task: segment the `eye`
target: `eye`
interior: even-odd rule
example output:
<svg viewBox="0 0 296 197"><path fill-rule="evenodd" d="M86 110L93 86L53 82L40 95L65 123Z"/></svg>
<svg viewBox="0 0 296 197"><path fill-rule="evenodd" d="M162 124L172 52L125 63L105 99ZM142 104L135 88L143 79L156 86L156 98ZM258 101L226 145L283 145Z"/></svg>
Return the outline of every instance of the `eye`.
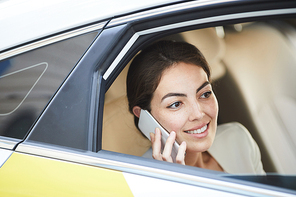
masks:
<svg viewBox="0 0 296 197"><path fill-rule="evenodd" d="M180 106L182 103L178 101L176 102L175 102L167 107L168 108L176 109L176 108L180 107Z"/></svg>
<svg viewBox="0 0 296 197"><path fill-rule="evenodd" d="M200 98L209 98L211 96L212 92L213 91L208 91L204 93L203 93Z"/></svg>

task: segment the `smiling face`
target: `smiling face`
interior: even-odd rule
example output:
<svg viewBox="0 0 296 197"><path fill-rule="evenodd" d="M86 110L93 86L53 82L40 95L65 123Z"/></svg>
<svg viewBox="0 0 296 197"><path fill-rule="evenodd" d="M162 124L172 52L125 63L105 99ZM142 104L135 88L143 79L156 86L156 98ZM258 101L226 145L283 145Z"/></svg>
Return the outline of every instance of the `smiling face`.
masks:
<svg viewBox="0 0 296 197"><path fill-rule="evenodd" d="M195 65L183 63L178 63L165 70L151 100L151 113L162 126L170 132L175 131L177 135L176 140L180 143L186 140L187 146L187 152L203 152L210 148L214 140L217 126L218 104L210 83L209 83L207 75L201 67Z"/></svg>

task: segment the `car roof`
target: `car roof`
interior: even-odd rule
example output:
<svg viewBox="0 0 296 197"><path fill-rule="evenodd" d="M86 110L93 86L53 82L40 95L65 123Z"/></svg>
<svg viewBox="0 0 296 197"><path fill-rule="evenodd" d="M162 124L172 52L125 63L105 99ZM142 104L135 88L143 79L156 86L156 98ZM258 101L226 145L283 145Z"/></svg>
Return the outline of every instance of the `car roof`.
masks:
<svg viewBox="0 0 296 197"><path fill-rule="evenodd" d="M87 0L83 1L79 0L47 0L43 1L35 0L15 0L11 1L7 0L2 0L0 3L0 22L1 26L0 37L0 51L2 51L27 42L54 34L84 25L100 21L106 20L115 16L122 15L154 7L176 2L181 0L151 0L147 1L133 0Z"/></svg>

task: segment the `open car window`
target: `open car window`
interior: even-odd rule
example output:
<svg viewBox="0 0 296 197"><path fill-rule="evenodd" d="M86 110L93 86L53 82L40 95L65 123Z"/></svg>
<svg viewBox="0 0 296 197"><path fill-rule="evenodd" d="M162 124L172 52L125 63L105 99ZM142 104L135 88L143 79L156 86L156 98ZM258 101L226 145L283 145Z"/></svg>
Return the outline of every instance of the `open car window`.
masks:
<svg viewBox="0 0 296 197"><path fill-rule="evenodd" d="M167 40L184 41L195 45L205 56L211 68L213 80L213 87L219 103L219 115L218 124L230 122L239 122L246 127L259 146L264 169L267 173L290 174L296 174L295 167L296 159L295 155L296 142L293 117L295 112L296 100L294 76L296 72L296 60L295 56L296 48L295 42L296 28L294 19L283 19L281 20L268 20L226 25L187 31L165 36L156 40ZM127 154L139 156L145 156L151 145L150 141L142 135L140 131L134 125L133 116L128 110L128 104L126 96L126 77L130 61L105 94L105 101L102 140L102 149ZM258 179L251 176L242 176L237 178L262 183L264 179ZM286 179L282 177L272 177L273 181L264 183L273 185L282 178L287 182L290 177ZM294 189L293 177L285 187Z"/></svg>

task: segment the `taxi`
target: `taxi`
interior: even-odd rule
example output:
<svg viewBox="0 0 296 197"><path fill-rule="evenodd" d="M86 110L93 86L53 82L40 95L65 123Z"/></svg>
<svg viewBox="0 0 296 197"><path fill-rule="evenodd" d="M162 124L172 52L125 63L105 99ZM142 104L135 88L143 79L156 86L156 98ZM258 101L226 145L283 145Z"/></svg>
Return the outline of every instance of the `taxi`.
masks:
<svg viewBox="0 0 296 197"><path fill-rule="evenodd" d="M295 80L296 66L296 2L287 0L272 1L250 0L207 0L185 1L173 0L127 1L109 0L94 1L62 0L41 1L33 0L0 1L0 196L198 196L296 196L296 136L295 129L296 103ZM263 166L267 174L259 176L247 174L230 174L155 160L142 157L152 144L134 126L132 115L128 113L125 89L125 80L129 63L137 53L151 43L161 39L166 39L189 42L197 46L204 54L209 61L213 75L214 90L218 98L220 107L218 124L229 122L239 122L247 127L260 148Z"/></svg>

